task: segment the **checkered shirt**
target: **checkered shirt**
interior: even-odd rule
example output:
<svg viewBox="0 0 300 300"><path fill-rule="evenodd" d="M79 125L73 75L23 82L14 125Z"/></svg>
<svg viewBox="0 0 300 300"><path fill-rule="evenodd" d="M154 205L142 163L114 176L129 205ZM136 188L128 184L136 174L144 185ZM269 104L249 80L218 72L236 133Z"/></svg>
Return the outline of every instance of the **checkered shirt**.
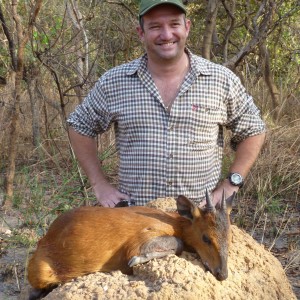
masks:
<svg viewBox="0 0 300 300"><path fill-rule="evenodd" d="M128 63L114 68L104 74L99 80L86 98L69 117L68 124L80 134L93 137L104 132L113 124L115 125L116 143L120 159L119 174L119 190L130 195L131 199L136 201L136 205L143 205L153 199L160 197L175 197L181 194L186 196L197 203L203 199L206 187L210 193L216 186L220 178L224 142L223 137L223 128L229 128L232 133L231 143L234 149L237 143L250 136L258 135L265 131L265 125L260 116L260 112L253 102L252 97L247 94L239 79L229 69L206 60L191 53L187 50L190 60L190 68L169 113L164 105L157 88L147 68L147 55Z"/></svg>

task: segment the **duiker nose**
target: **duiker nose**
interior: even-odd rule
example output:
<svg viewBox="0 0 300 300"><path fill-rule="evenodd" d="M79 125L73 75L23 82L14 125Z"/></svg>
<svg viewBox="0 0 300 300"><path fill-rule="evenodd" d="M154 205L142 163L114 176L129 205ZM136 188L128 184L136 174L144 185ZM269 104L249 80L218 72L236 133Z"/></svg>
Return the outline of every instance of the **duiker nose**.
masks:
<svg viewBox="0 0 300 300"><path fill-rule="evenodd" d="M225 270L217 269L216 272L216 276L217 280L222 281L226 279L227 279L228 275L228 271L227 269Z"/></svg>

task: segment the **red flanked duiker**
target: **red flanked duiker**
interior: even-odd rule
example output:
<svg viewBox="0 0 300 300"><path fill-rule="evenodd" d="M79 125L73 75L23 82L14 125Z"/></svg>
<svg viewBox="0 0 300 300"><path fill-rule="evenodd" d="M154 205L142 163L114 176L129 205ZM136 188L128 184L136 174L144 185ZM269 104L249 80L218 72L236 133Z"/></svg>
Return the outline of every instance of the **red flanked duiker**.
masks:
<svg viewBox="0 0 300 300"><path fill-rule="evenodd" d="M30 260L28 266L28 280L34 289L30 295L30 299L39 299L44 296L56 286L77 277L98 271L108 272L118 270L130 275L133 266L169 254L179 254L183 251L184 247L191 248L197 252L206 268L219 280L224 280L228 277L227 266L228 245L230 238L230 225L229 214L231 210L234 194L226 200L223 192L223 198L220 204L214 207L206 191L206 206L201 209L184 196L179 196L176 200L178 213L169 213L153 208L136 206L117 208L91 207L82 207L71 210L59 216L51 225L47 233L38 243L37 248Z"/></svg>

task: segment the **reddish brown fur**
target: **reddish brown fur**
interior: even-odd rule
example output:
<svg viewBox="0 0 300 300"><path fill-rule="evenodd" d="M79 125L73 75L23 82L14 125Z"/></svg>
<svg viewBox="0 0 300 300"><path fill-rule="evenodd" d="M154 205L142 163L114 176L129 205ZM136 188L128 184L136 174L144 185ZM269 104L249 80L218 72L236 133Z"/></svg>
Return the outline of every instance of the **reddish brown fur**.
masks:
<svg viewBox="0 0 300 300"><path fill-rule="evenodd" d="M46 235L39 241L37 249L29 261L28 270L28 278L31 285L37 289L44 289L65 282L82 275L98 271L108 272L114 270L121 270L124 274L132 271L128 264L131 257L139 255L141 246L155 237L168 235L178 237L183 240L185 244L194 248L215 276L217 271L224 262L220 242L226 245L229 225L225 224L226 230L220 234L216 232L218 228L218 214L224 213L228 221L228 212L218 212L214 214L200 210L190 203L190 216L181 216L177 213L167 213L153 208L143 207L108 208L96 207L83 207L72 210L59 216L50 227ZM211 241L210 246L203 241L203 234L207 235ZM219 236L223 236L222 241Z"/></svg>

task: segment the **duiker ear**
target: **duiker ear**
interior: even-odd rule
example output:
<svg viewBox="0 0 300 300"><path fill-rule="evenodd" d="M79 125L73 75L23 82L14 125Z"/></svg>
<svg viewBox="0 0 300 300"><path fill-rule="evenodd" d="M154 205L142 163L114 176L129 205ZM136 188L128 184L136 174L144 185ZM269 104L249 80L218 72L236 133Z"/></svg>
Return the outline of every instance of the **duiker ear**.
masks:
<svg viewBox="0 0 300 300"><path fill-rule="evenodd" d="M184 196L182 195L180 195L176 200L177 204L177 208L179 215L193 221L195 218L200 216L200 212L198 208L194 203Z"/></svg>
<svg viewBox="0 0 300 300"><path fill-rule="evenodd" d="M232 208L233 201L236 195L236 192L232 192L234 193L229 197L226 199L226 203L227 213L229 214L231 212Z"/></svg>

